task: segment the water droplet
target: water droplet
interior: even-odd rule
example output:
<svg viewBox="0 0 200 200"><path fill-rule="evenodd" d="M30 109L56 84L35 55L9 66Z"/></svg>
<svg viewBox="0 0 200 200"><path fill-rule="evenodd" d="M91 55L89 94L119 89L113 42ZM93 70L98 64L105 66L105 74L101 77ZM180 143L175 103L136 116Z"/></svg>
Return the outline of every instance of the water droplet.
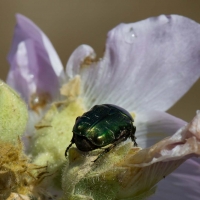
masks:
<svg viewBox="0 0 200 200"><path fill-rule="evenodd" d="M169 22L171 20L171 16L169 15L160 15L158 18L160 22L164 24Z"/></svg>
<svg viewBox="0 0 200 200"><path fill-rule="evenodd" d="M126 31L125 32L125 40L126 42L131 44L132 43L133 43L136 37L135 31L134 30L132 26L131 28L130 28Z"/></svg>
<svg viewBox="0 0 200 200"><path fill-rule="evenodd" d="M30 108L37 113L38 113L40 109L44 108L51 100L51 96L47 93L43 93L37 94L39 93L35 93L31 95L29 103Z"/></svg>

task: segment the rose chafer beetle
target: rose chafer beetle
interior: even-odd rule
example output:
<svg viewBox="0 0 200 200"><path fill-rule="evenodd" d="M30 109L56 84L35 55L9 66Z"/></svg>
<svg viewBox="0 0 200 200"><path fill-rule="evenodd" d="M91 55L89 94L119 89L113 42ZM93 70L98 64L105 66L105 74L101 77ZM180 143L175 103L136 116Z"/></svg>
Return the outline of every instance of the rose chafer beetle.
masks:
<svg viewBox="0 0 200 200"><path fill-rule="evenodd" d="M94 150L105 146L110 145L110 146L104 149L104 150L97 158L94 162L98 159L104 154L110 151L114 147L121 142L129 138L134 142L134 146L137 146L135 134L136 128L133 124L134 121L131 115L124 109L118 106L110 104L104 104L100 105L96 105L89 110L88 112L84 113L81 117L77 117L75 124L72 131L73 132L73 136L70 144L67 148L65 152L65 156L67 156L67 153L70 147L75 143L78 149L85 152Z"/></svg>

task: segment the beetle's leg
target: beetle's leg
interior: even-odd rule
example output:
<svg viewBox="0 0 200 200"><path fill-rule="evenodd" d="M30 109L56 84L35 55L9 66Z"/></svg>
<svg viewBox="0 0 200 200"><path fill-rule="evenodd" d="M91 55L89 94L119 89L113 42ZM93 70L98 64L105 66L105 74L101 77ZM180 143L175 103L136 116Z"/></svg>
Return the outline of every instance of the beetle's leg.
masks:
<svg viewBox="0 0 200 200"><path fill-rule="evenodd" d="M116 146L116 144L112 144L112 145L104 150L93 162L95 162L106 153L110 151L110 150Z"/></svg>
<svg viewBox="0 0 200 200"><path fill-rule="evenodd" d="M106 153L107 153L112 149L118 144L126 139L126 137L123 137L121 138L113 143L113 144L104 150L93 162L95 162Z"/></svg>
<svg viewBox="0 0 200 200"><path fill-rule="evenodd" d="M134 146L137 147L138 146L136 142L136 138L137 139L135 136L136 128L137 127L133 126L132 131L130 134L131 139L134 143Z"/></svg>
<svg viewBox="0 0 200 200"><path fill-rule="evenodd" d="M71 142L67 148L65 152L65 157L67 157L67 153L70 147L75 143L73 137L71 141Z"/></svg>

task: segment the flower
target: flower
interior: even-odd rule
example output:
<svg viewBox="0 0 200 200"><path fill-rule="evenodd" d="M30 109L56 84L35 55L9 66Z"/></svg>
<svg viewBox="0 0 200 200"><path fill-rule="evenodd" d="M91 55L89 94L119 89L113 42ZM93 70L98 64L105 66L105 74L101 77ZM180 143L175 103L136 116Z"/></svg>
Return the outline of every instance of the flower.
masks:
<svg viewBox="0 0 200 200"><path fill-rule="evenodd" d="M199 77L200 73L199 60L200 26L193 21L184 17L174 15L166 16L162 15L156 18L151 18L135 23L119 25L108 33L105 52L103 58L98 60L93 49L87 45L82 45L75 50L70 57L67 64L65 78L60 60L48 39L40 29L29 20L21 15L17 15L17 23L12 47L9 56L9 60L11 67L7 81L10 85L18 91L28 104L31 114L30 116L34 115L35 110L38 116L43 113L43 109L49 103L60 99L58 89L62 86L61 93L66 96L68 102L54 104L47 113L39 124L36 125L37 130L34 135L32 133L25 133L33 137L31 142L32 146L29 150L33 156L34 162L43 164L48 161L52 170L59 170L65 162L64 154L63 153L72 136L71 131L76 116L81 114L96 104L109 103L118 105L130 111L134 117L137 130L136 136L139 146L143 147L148 147L154 144L165 136L170 135L175 132L185 124L185 122L164 112L174 104L181 96L185 94L193 84ZM33 124L30 119L29 122L33 128ZM193 162L187 162L192 166ZM65 81L66 85L62 85Z"/></svg>

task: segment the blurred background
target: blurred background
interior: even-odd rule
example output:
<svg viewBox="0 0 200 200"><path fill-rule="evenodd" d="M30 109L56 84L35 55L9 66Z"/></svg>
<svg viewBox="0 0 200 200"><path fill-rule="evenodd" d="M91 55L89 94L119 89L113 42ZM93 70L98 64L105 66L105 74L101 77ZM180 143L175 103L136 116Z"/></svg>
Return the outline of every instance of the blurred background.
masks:
<svg viewBox="0 0 200 200"><path fill-rule="evenodd" d="M20 13L26 16L39 26L49 38L53 44L65 67L65 65L70 55L77 46L84 43L93 47L100 58L103 54L104 46L107 32L119 23L124 22L126 23L138 21L152 16L156 16L162 14L177 14L186 16L200 23L200 0L128 0L58 0L36 0L32 1L22 0L0 0L0 7L0 61L1 65L0 72L0 78L5 81L9 67L6 58L10 48L15 22L15 14ZM184 97L171 108L168 112L187 121L191 120L195 114L196 110L200 108L200 79Z"/></svg>

